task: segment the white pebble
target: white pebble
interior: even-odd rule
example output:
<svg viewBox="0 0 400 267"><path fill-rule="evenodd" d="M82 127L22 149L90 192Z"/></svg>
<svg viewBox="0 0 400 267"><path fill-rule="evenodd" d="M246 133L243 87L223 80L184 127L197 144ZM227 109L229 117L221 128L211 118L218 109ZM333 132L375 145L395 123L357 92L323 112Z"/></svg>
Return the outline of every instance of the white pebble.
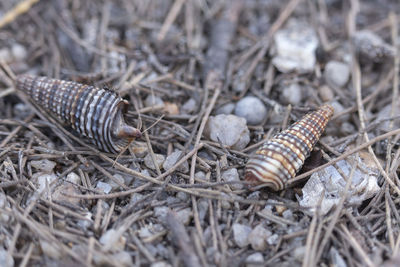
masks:
<svg viewBox="0 0 400 267"><path fill-rule="evenodd" d="M306 246L298 246L300 247L296 247L293 251L293 255L294 257L297 261L301 262L305 259L304 258L306 251Z"/></svg>
<svg viewBox="0 0 400 267"><path fill-rule="evenodd" d="M324 72L324 77L326 82L331 86L335 86L340 88L344 86L347 82L349 78L350 74L350 70L348 65L344 63L337 61L331 61L326 64Z"/></svg>
<svg viewBox="0 0 400 267"><path fill-rule="evenodd" d="M325 85L323 85L318 88L318 90L319 94L323 102L328 102L334 99L334 94L332 90L329 86Z"/></svg>
<svg viewBox="0 0 400 267"><path fill-rule="evenodd" d="M66 178L66 181L70 182L74 184L80 184L81 180L80 175L79 177L76 173L72 172L68 174Z"/></svg>
<svg viewBox="0 0 400 267"><path fill-rule="evenodd" d="M232 113L233 112L235 108L235 104L233 103L227 103L216 109L215 113L216 115L225 114L227 115Z"/></svg>
<svg viewBox="0 0 400 267"><path fill-rule="evenodd" d="M56 163L52 161L45 159L42 160L32 161L30 163L32 167L41 171L48 173L52 172L54 168L56 165Z"/></svg>
<svg viewBox="0 0 400 267"><path fill-rule="evenodd" d="M164 101L158 96L150 94L146 97L145 102L145 106L148 107L157 106L161 105L162 106L164 105Z"/></svg>
<svg viewBox="0 0 400 267"><path fill-rule="evenodd" d="M14 265L14 260L12 256L5 250L4 249L0 249L0 266L7 267L13 267Z"/></svg>
<svg viewBox="0 0 400 267"><path fill-rule="evenodd" d="M188 225L190 223L192 216L192 212L191 208L186 208L181 210L180 210L176 212L176 215L177 219L185 225Z"/></svg>
<svg viewBox="0 0 400 267"><path fill-rule="evenodd" d="M114 174L113 176L115 180L117 180L120 184L124 184L125 180L123 176L119 174ZM109 178L108 182L111 186L113 190L120 188L120 185L118 184L114 181L110 179Z"/></svg>
<svg viewBox="0 0 400 267"><path fill-rule="evenodd" d="M163 261L159 261L161 262L156 262L151 264L150 266L153 267L172 267L172 265L170 265L170 264Z"/></svg>
<svg viewBox="0 0 400 267"><path fill-rule="evenodd" d="M27 51L25 47L23 45L16 43L11 48L11 52L14 58L14 59L19 61L25 59L27 55Z"/></svg>
<svg viewBox="0 0 400 267"><path fill-rule="evenodd" d="M267 243L272 246L272 245L276 245L278 243L279 239L279 235L278 234L275 234L271 235L271 236L267 238Z"/></svg>
<svg viewBox="0 0 400 267"><path fill-rule="evenodd" d="M165 206L161 206L157 207L154 207L154 216L158 218L159 222L163 222L164 221L169 210L169 208Z"/></svg>
<svg viewBox="0 0 400 267"><path fill-rule="evenodd" d="M260 224L259 223L251 232L248 238L251 245L254 250L260 251L264 251L267 247L267 238L271 236L272 234L271 232L266 229Z"/></svg>
<svg viewBox="0 0 400 267"><path fill-rule="evenodd" d="M133 266L132 258L129 252L125 251L120 251L117 253L112 255L113 260L113 264L116 266L126 267Z"/></svg>
<svg viewBox="0 0 400 267"><path fill-rule="evenodd" d="M47 256L53 259L61 259L63 256L61 251L63 251L53 244L42 239L38 242L40 243L41 251Z"/></svg>
<svg viewBox="0 0 400 267"><path fill-rule="evenodd" d="M136 157L141 158L145 157L148 153L148 148L146 142L136 141L131 144L131 148Z"/></svg>
<svg viewBox="0 0 400 267"><path fill-rule="evenodd" d="M100 190L106 194L110 193L112 189L112 186L110 184L99 181L96 186L96 189Z"/></svg>
<svg viewBox="0 0 400 267"><path fill-rule="evenodd" d="M274 43L277 54L273 59L272 63L279 71L287 73L287 72L296 71L303 73L311 72L314 68L316 61L315 52L318 46L318 38L313 28L306 24L299 21L291 20L286 28L283 29L276 32L274 36Z"/></svg>
<svg viewBox="0 0 400 267"><path fill-rule="evenodd" d="M241 100L237 102L234 112L237 116L245 118L248 124L251 125L255 125L260 124L264 120L267 115L267 109L261 100L256 97L252 96L248 96L241 99Z"/></svg>
<svg viewBox="0 0 400 267"><path fill-rule="evenodd" d="M118 231L114 229L110 229L101 236L99 240L102 245L104 245L104 249L106 250L119 251L124 249L126 241L126 239L118 233Z"/></svg>
<svg viewBox="0 0 400 267"><path fill-rule="evenodd" d="M7 200L6 195L4 193L0 192L0 209L4 209L3 210L7 207L10 207L10 205ZM3 212L1 213L0 214L0 222L1 222L5 223L9 221L10 216ZM1 267L2 265L0 263L0 265ZM1 262L1 259L0 261Z"/></svg>
<svg viewBox="0 0 400 267"><path fill-rule="evenodd" d="M245 261L246 263L246 267L254 267L263 266L264 262L264 259L262 253L258 252L257 252L248 256Z"/></svg>
<svg viewBox="0 0 400 267"><path fill-rule="evenodd" d="M234 240L238 247L242 248L247 246L249 244L249 240L248 237L252 230L251 227L237 223L233 224L233 230Z"/></svg>
<svg viewBox="0 0 400 267"><path fill-rule="evenodd" d="M30 106L23 103L16 103L18 104L14 105L13 110L15 116L20 119L25 119L28 115L32 113Z"/></svg>
<svg viewBox="0 0 400 267"><path fill-rule="evenodd" d="M147 167L151 169L155 170L156 168L153 162L153 160L150 153L148 153L144 159L144 162ZM165 160L165 156L160 154L154 154L155 160L158 167L159 168L161 168Z"/></svg>
<svg viewBox="0 0 400 267"><path fill-rule="evenodd" d="M190 114L195 112L197 108L197 104L195 100L192 98L191 98L185 102L182 106L181 108L181 112L184 114Z"/></svg>
<svg viewBox="0 0 400 267"><path fill-rule="evenodd" d="M170 169L177 163L178 159L180 159L182 154L182 151L177 150L170 154L165 160L163 164L163 167L166 171ZM180 165L177 169L177 171L184 173L190 172L189 171L189 165L187 161L184 162L184 163Z"/></svg>
<svg viewBox="0 0 400 267"><path fill-rule="evenodd" d="M222 172L221 176L224 181L229 182L240 182L239 176L238 172L236 168L232 168ZM239 190L243 188L243 184L237 183L229 184L229 186L234 190Z"/></svg>
<svg viewBox="0 0 400 267"><path fill-rule="evenodd" d="M302 90L300 86L296 83L293 83L283 88L282 95L283 101L288 104L293 104L291 105L298 106L302 101Z"/></svg>
<svg viewBox="0 0 400 267"><path fill-rule="evenodd" d="M38 189L38 193L42 193L46 188L46 182L49 186L50 187L53 182L53 181L57 180L57 176L53 173L51 174L47 174L39 173L39 175L37 178L38 183L39 187Z"/></svg>
<svg viewBox="0 0 400 267"><path fill-rule="evenodd" d="M240 150L244 149L250 141L250 133L247 127L245 119L238 117L234 115L225 115L221 114L216 116L210 116L209 120L207 124L207 128L206 132L212 141L217 142L221 141L222 144L228 147L233 149Z"/></svg>

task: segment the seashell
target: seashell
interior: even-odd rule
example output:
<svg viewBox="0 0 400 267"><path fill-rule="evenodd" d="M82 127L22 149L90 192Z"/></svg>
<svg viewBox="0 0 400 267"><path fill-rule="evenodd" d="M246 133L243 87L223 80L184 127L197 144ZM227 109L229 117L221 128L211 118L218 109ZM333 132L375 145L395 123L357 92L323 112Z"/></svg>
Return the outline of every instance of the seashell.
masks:
<svg viewBox="0 0 400 267"><path fill-rule="evenodd" d="M295 176L312 150L325 128L328 121L332 116L334 112L333 107L327 104L320 107L318 110L306 115L300 120L291 125L289 128L277 134L252 155L246 165L245 176L245 180L250 182L255 185L263 184L276 191L284 189L287 181Z"/></svg>
<svg viewBox="0 0 400 267"><path fill-rule="evenodd" d="M64 124L70 126L80 134L86 137L99 148L104 151L114 153L118 153L135 138L139 138L142 134L139 130L126 124L123 115L127 108L128 102L120 97L116 92L106 88L100 88L75 82L28 75L19 75L16 79L16 88L28 95L32 103L39 106Z"/></svg>

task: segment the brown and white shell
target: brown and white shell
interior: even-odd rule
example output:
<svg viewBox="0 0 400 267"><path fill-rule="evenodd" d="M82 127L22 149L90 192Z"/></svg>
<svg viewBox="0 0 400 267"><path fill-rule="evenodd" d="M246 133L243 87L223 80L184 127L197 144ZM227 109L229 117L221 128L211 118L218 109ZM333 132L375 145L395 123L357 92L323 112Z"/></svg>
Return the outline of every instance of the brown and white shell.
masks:
<svg viewBox="0 0 400 267"><path fill-rule="evenodd" d="M117 92L104 88L100 88L71 81L67 81L43 77L28 75L19 75L16 79L16 85L17 89L28 95L32 103L39 106L45 111L64 124L70 126L79 133L87 138L99 148L104 151L114 153L118 153L132 140L141 136L141 132L137 129L126 124L123 115L128 103L127 101L118 96Z"/></svg>
<svg viewBox="0 0 400 267"><path fill-rule="evenodd" d="M263 184L276 191L282 190L286 187L287 181L295 176L302 166L305 160L313 149L325 128L334 111L332 106L327 104L322 106L317 110L304 116L302 119L294 123L287 129L277 134L252 155L246 166L245 175L245 180L250 182L255 185Z"/></svg>

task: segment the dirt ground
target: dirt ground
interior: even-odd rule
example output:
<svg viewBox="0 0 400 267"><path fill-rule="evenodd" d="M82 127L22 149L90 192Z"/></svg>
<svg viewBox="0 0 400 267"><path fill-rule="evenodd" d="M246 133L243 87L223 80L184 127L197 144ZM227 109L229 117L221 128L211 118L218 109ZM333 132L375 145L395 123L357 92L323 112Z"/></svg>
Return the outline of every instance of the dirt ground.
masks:
<svg viewBox="0 0 400 267"><path fill-rule="evenodd" d="M400 124L398 35L400 4L397 0L285 0L279 1L245 0L98 0L1 0L0 9L0 266L361 266L400 266L400 181L398 177ZM15 85L21 75L25 73L110 88L130 103L125 119L128 124L140 129L143 135L120 154L104 152L55 118L52 113L25 96ZM251 156L266 140L325 103L332 104L335 112L311 155L297 175L286 182L284 190L274 191L265 186L254 186L245 181L245 165Z"/></svg>

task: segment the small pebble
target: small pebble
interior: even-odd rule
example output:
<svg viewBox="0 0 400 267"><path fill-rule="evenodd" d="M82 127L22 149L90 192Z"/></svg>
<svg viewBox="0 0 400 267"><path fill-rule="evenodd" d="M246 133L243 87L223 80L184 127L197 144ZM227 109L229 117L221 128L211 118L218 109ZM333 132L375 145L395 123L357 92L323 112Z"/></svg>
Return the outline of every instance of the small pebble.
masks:
<svg viewBox="0 0 400 267"><path fill-rule="evenodd" d="M301 246L294 248L293 253L294 258L299 262L303 262L306 251L306 246Z"/></svg>
<svg viewBox="0 0 400 267"><path fill-rule="evenodd" d="M176 212L176 215L177 219L185 225L188 225L190 223L192 216L192 212L191 208L186 208L181 210L180 210Z"/></svg>
<svg viewBox="0 0 400 267"><path fill-rule="evenodd" d="M206 180L206 175L203 171L199 171L197 172L196 172L194 176L195 176L196 179L205 180Z"/></svg>
<svg viewBox="0 0 400 267"><path fill-rule="evenodd" d="M328 102L334 99L334 94L332 90L329 86L325 85L323 85L318 88L319 97L320 96L323 102Z"/></svg>
<svg viewBox="0 0 400 267"><path fill-rule="evenodd" d="M379 63L391 58L395 55L395 48L392 46L384 42L382 38L373 32L369 30L364 30L356 32L352 40L354 44L360 59L363 63L367 63L368 61L373 62Z"/></svg>
<svg viewBox="0 0 400 267"><path fill-rule="evenodd" d="M234 110L235 108L235 104L233 103L227 103L216 109L215 114L218 115L223 114L227 115L231 114Z"/></svg>
<svg viewBox="0 0 400 267"><path fill-rule="evenodd" d="M7 267L13 267L14 265L14 260L12 256L5 250L1 248L0 249L0 266Z"/></svg>
<svg viewBox="0 0 400 267"><path fill-rule="evenodd" d="M6 195L0 191L0 209L5 209L6 207L10 207L10 204L8 203ZM9 215L3 212L1 212L0 215L0 222L7 223L9 221L10 217ZM2 266L1 263L0 266Z"/></svg>
<svg viewBox="0 0 400 267"><path fill-rule="evenodd" d="M151 169L155 170L156 168L153 162L153 160L150 153L148 153L144 159L145 166ZM160 154L154 154L156 163L161 170L161 168L165 160L165 156Z"/></svg>
<svg viewBox="0 0 400 267"><path fill-rule="evenodd" d="M216 142L220 142L228 147L233 149L240 150L244 149L250 141L250 133L247 127L245 118L241 118L234 115L225 115L221 114L216 116L210 116L209 120L208 120L206 132L212 141Z"/></svg>
<svg viewBox="0 0 400 267"><path fill-rule="evenodd" d="M323 73L326 82L331 86L335 86L340 88L344 86L347 82L349 78L350 74L350 70L348 65L344 63L336 61L329 61L326 65L325 67L324 74Z"/></svg>
<svg viewBox="0 0 400 267"><path fill-rule="evenodd" d="M132 258L129 252L125 251L120 251L115 254L112 255L113 260L113 264L116 266L126 267L133 266L133 263Z"/></svg>
<svg viewBox="0 0 400 267"><path fill-rule="evenodd" d="M271 232L266 229L260 224L259 223L251 232L248 238L252 248L255 250L260 251L264 251L267 247L267 238L271 236L272 234Z"/></svg>
<svg viewBox="0 0 400 267"><path fill-rule="evenodd" d="M284 102L288 104L291 104L295 106L301 105L300 104L302 100L302 89L297 83L293 83L288 86L287 86L282 89L282 93L281 97Z"/></svg>
<svg viewBox="0 0 400 267"><path fill-rule="evenodd" d="M153 267L171 267L173 266L168 263L163 261L159 261L161 262L156 262L151 264L150 266Z"/></svg>
<svg viewBox="0 0 400 267"><path fill-rule="evenodd" d="M13 61L12 60L12 56L11 51L7 48L3 48L1 49L0 50L0 61L9 62Z"/></svg>
<svg viewBox="0 0 400 267"><path fill-rule="evenodd" d="M287 23L287 27L276 32L274 36L274 42L276 51L276 55L272 61L273 65L280 71L285 73L293 71L304 73L312 72L316 62L316 57L315 52L318 46L318 38L313 28L306 24L295 20L291 20Z"/></svg>
<svg viewBox="0 0 400 267"><path fill-rule="evenodd" d="M24 60L27 56L28 54L26 49L23 45L16 43L11 48L11 52L15 60L19 61Z"/></svg>
<svg viewBox="0 0 400 267"><path fill-rule="evenodd" d="M42 252L47 256L53 259L60 259L63 257L62 252L63 251L50 242L40 239L39 242L41 249Z"/></svg>
<svg viewBox="0 0 400 267"><path fill-rule="evenodd" d="M176 150L167 157L164 162L163 165L164 170L166 170L166 171L170 169L177 163L178 159L180 159L182 154L182 151ZM177 169L177 171L184 173L190 172L189 171L189 165L187 161L184 162L184 163L180 165Z"/></svg>
<svg viewBox="0 0 400 267"><path fill-rule="evenodd" d="M345 109L342 104L337 101L333 101L331 104L331 105L334 109L334 115L338 114L345 110ZM350 119L350 115L348 113L337 118L337 120L341 122L345 122L349 120Z"/></svg>
<svg viewBox="0 0 400 267"><path fill-rule="evenodd" d="M345 136L352 134L356 132L355 126L352 124L348 122L345 122L341 124L340 129L340 133Z"/></svg>
<svg viewBox="0 0 400 267"><path fill-rule="evenodd" d="M177 104L169 102L165 102L164 105L163 112L170 115L178 115L179 113L179 108Z"/></svg>
<svg viewBox="0 0 400 267"><path fill-rule="evenodd" d="M158 207L154 207L154 216L157 217L159 222L161 222L165 221L166 216L169 210L169 208L165 206L160 206Z"/></svg>
<svg viewBox="0 0 400 267"><path fill-rule="evenodd" d="M96 186L96 190L97 189L101 191L106 194L110 193L112 189L112 186L110 184L99 181Z"/></svg>
<svg viewBox="0 0 400 267"><path fill-rule="evenodd" d="M238 182L242 181L239 178L239 174L236 168L232 168L225 171L223 171L221 176L224 181L229 182ZM229 186L234 190L239 190L243 188L243 184L237 183L229 184Z"/></svg>
<svg viewBox="0 0 400 267"><path fill-rule="evenodd" d="M68 195L78 195L82 193L74 185L70 183L65 182L55 188L52 194L52 199L55 201L62 203L68 203L77 206L79 206L80 202L80 199L75 197L71 197Z"/></svg>
<svg viewBox="0 0 400 267"><path fill-rule="evenodd" d="M139 193L133 193L130 200L130 204L134 204L144 198L144 195Z"/></svg>
<svg viewBox="0 0 400 267"><path fill-rule="evenodd" d="M58 178L54 173L50 174L47 174L39 173L37 179L39 187L38 188L38 193L42 193L45 189L46 191L46 182L49 186L50 187L53 182L54 181L58 179ZM47 192L45 195L47 196Z"/></svg>
<svg viewBox="0 0 400 267"><path fill-rule="evenodd" d="M29 115L33 112L32 111L28 104L27 105L23 103L17 103L13 108L14 115L19 119L24 119Z"/></svg>
<svg viewBox="0 0 400 267"><path fill-rule="evenodd" d="M153 232L152 234L147 225L145 226L140 228L140 231L139 229L138 234L141 239L148 238L152 236L153 236Z"/></svg>
<svg viewBox="0 0 400 267"><path fill-rule="evenodd" d="M164 106L164 102L160 97L155 95L149 94L146 98L144 103L146 107L159 106Z"/></svg>
<svg viewBox="0 0 400 267"><path fill-rule="evenodd" d="M56 165L56 163L52 161L45 159L42 160L32 161L30 163L32 167L41 171L48 173L52 172L54 168Z"/></svg>
<svg viewBox="0 0 400 267"><path fill-rule="evenodd" d="M200 221L204 221L204 219L206 216L209 210L209 204L207 200L198 200L197 204L198 208L199 217Z"/></svg>
<svg viewBox="0 0 400 267"><path fill-rule="evenodd" d="M293 217L293 213L291 209L286 209L286 210L282 212L282 217L288 220L292 220L294 219Z"/></svg>
<svg viewBox="0 0 400 267"><path fill-rule="evenodd" d="M329 252L329 258L330 256L332 266L337 267L347 267L346 261L342 257L334 246L332 246ZM398 266L398 261L397 264L395 262L392 267L397 266ZM384 267L388 267L391 265L387 265L386 266L385 264L380 266ZM397 257L398 259L398 256Z"/></svg>
<svg viewBox="0 0 400 267"><path fill-rule="evenodd" d="M103 246L104 244L104 248L107 252L108 250L115 251L120 251L124 249L126 242L126 241L125 237L121 236L120 235L117 230L113 229L110 229L107 231L100 237L99 241Z"/></svg>
<svg viewBox="0 0 400 267"><path fill-rule="evenodd" d="M179 192L176 194L177 198L178 198L184 202L188 201L189 197L189 195L187 193L183 192Z"/></svg>
<svg viewBox="0 0 400 267"><path fill-rule="evenodd" d="M66 181L70 182L74 184L78 184L78 186L81 182L81 180L80 175L79 177L76 173L72 172L68 174L66 178Z"/></svg>
<svg viewBox="0 0 400 267"><path fill-rule="evenodd" d="M249 244L249 240L248 237L252 230L251 227L237 223L236 223L232 225L233 231L234 240L238 247L242 248L247 246Z"/></svg>
<svg viewBox="0 0 400 267"><path fill-rule="evenodd" d="M267 109L261 100L256 97L252 96L248 96L241 99L241 100L237 102L234 112L237 116L245 118L248 124L251 125L255 125L259 124L264 121L264 120L267 115Z"/></svg>
<svg viewBox="0 0 400 267"><path fill-rule="evenodd" d="M108 182L111 186L113 191L114 190L119 189L121 186L112 180L110 179L108 179ZM125 180L123 176L119 174L114 174L113 176L116 180L120 182L120 184L124 184Z"/></svg>
<svg viewBox="0 0 400 267"><path fill-rule="evenodd" d="M258 252L257 252L248 256L245 261L246 263L246 267L258 267L263 265L264 263L264 259L262 253Z"/></svg>
<svg viewBox="0 0 400 267"><path fill-rule="evenodd" d="M278 234L275 234L271 235L271 236L267 238L267 243L272 246L272 245L276 245L278 243L279 239L279 235Z"/></svg>
<svg viewBox="0 0 400 267"><path fill-rule="evenodd" d="M197 109L197 105L196 101L192 98L191 98L185 102L182 106L181 108L181 112L184 114L190 114L194 113Z"/></svg>

